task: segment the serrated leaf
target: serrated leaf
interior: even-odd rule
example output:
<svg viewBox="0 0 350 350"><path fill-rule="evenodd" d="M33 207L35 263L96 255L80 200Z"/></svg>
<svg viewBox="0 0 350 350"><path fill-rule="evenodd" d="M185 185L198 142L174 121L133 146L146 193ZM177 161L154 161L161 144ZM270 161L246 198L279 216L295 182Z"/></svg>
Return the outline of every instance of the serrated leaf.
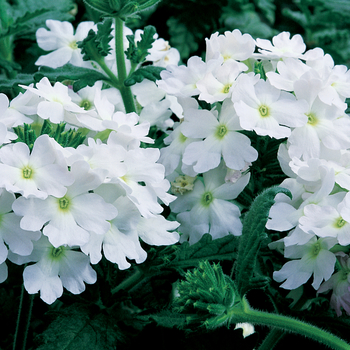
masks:
<svg viewBox="0 0 350 350"><path fill-rule="evenodd" d="M77 349L92 350L115 350L116 348L120 332L116 325L114 325L111 317L103 313L93 313L83 306L78 304L74 304L59 312L56 318L43 333L37 336L36 340L39 344L36 350L73 350Z"/></svg>
<svg viewBox="0 0 350 350"><path fill-rule="evenodd" d="M244 219L243 224L242 237L241 235L236 266L235 282L239 293L242 298L249 289L261 286L265 278L261 276L255 276L254 273L257 256L262 242L267 236L265 230L265 228L271 206L274 204L276 194L283 193L291 197L290 191L281 187L275 186L265 190L259 195L255 199L252 204Z"/></svg>
<svg viewBox="0 0 350 350"><path fill-rule="evenodd" d="M129 48L125 51L127 58L136 64L143 63L146 57L149 53L148 50L152 48L152 45L155 40L154 36L156 33L156 28L150 25L144 28L144 32L141 35L141 40L135 43L135 35L126 35L129 42Z"/></svg>
<svg viewBox="0 0 350 350"><path fill-rule="evenodd" d="M161 79L160 74L161 71L165 69L166 68L155 66L145 66L147 67L142 67L138 69L134 72L124 81L124 85L127 86L131 86L137 83L141 82L145 79L147 79L155 82L157 80Z"/></svg>
<svg viewBox="0 0 350 350"><path fill-rule="evenodd" d="M140 316L136 317L140 320L147 322L153 321L157 323L158 326L160 326L168 328L173 328L175 327L180 329L184 328L187 324L187 320L188 316L187 314L182 314L175 312L173 312L168 310L164 310L156 314Z"/></svg>
<svg viewBox="0 0 350 350"><path fill-rule="evenodd" d="M228 235L224 237L213 240L211 234L206 234L196 243L190 246L188 242L184 242L181 246L177 246L177 250L175 252L175 258L168 264L172 267L181 267L181 268L193 266L197 266L200 261L205 260L232 260L235 258L239 242L239 238L233 235Z"/></svg>
<svg viewBox="0 0 350 350"><path fill-rule="evenodd" d="M37 82L41 80L45 76L51 81L61 81L68 80L73 81L73 88L75 92L82 88L86 86L94 86L95 82L101 80L107 82L109 81L107 77L98 71L82 67L78 67L70 64L65 65L54 69L49 67L44 66L40 68L38 72L34 74L34 80Z"/></svg>
<svg viewBox="0 0 350 350"><path fill-rule="evenodd" d="M106 19L105 21L97 24L97 33L92 29L89 31L87 36L84 40L77 42L78 47L81 48L81 52L85 61L92 60L97 61L108 55L111 50L111 48L109 44L112 39L112 34L111 36L112 28L112 19Z"/></svg>

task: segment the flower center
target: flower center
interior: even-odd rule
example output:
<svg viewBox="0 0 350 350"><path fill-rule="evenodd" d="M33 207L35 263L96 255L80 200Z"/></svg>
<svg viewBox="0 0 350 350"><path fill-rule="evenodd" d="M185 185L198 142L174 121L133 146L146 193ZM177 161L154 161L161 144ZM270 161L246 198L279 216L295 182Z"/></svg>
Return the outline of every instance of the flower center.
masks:
<svg viewBox="0 0 350 350"><path fill-rule="evenodd" d="M227 134L228 130L226 126L224 125L219 125L217 128L217 129L215 134L217 138L221 139Z"/></svg>
<svg viewBox="0 0 350 350"><path fill-rule="evenodd" d="M88 100L82 100L80 104L80 107L84 108L84 110L90 110L92 106L91 102Z"/></svg>
<svg viewBox="0 0 350 350"><path fill-rule="evenodd" d="M29 179L31 178L33 174L33 170L28 166L25 166L22 170L22 175L24 179Z"/></svg>
<svg viewBox="0 0 350 350"><path fill-rule="evenodd" d="M312 250L311 252L313 256L317 256L321 250L321 246L319 242L316 242L313 246Z"/></svg>
<svg viewBox="0 0 350 350"><path fill-rule="evenodd" d="M182 144L183 143L187 140L187 137L181 133L179 135L179 140Z"/></svg>
<svg viewBox="0 0 350 350"><path fill-rule="evenodd" d="M58 198L59 208L62 210L66 210L69 206L70 202L68 198L65 196L63 197L59 199Z"/></svg>
<svg viewBox="0 0 350 350"><path fill-rule="evenodd" d="M267 117L269 114L269 108L267 106L263 105L262 104L259 108L259 112L262 118L263 117Z"/></svg>
<svg viewBox="0 0 350 350"><path fill-rule="evenodd" d="M222 90L222 93L227 94L228 94L232 85L233 84L228 84L224 86Z"/></svg>
<svg viewBox="0 0 350 350"><path fill-rule="evenodd" d="M78 45L77 45L76 41L73 41L69 43L69 47L73 49L78 49Z"/></svg>
<svg viewBox="0 0 350 350"><path fill-rule="evenodd" d="M317 118L313 113L309 113L308 115L307 113L308 121L307 123L311 125L316 125L318 123L318 119Z"/></svg>
<svg viewBox="0 0 350 350"><path fill-rule="evenodd" d="M54 247L52 248L51 253L52 257L54 258L58 258L64 251L64 247L62 246L56 248Z"/></svg>
<svg viewBox="0 0 350 350"><path fill-rule="evenodd" d="M214 198L211 192L207 191L209 192L206 192L202 195L201 204L206 207L208 207L213 200Z"/></svg>
<svg viewBox="0 0 350 350"><path fill-rule="evenodd" d="M191 177L187 175L183 175L176 178L171 184L171 191L175 194L179 194L183 195L184 193L192 191L194 187L194 182L196 179L196 177Z"/></svg>
<svg viewBox="0 0 350 350"><path fill-rule="evenodd" d="M341 217L340 217L335 221L334 226L336 228L340 228L344 226L347 222L348 221L346 221Z"/></svg>

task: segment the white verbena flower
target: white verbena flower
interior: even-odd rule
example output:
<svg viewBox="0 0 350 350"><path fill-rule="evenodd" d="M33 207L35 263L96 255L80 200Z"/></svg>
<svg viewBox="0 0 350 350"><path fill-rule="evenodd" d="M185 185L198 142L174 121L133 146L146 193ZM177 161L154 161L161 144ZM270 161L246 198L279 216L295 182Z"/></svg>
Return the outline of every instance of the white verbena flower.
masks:
<svg viewBox="0 0 350 350"><path fill-rule="evenodd" d="M192 191L178 196L176 200L169 205L172 211L178 214L176 218L181 224L178 230L183 234L179 237L181 242L188 240L190 244L196 243L206 233L212 234L213 239L223 237L229 234L237 235L241 235L242 231L242 224L240 220L240 210L236 205L229 201L237 197L249 182L250 174L243 175L236 183L225 182L226 169L220 166L203 174L203 182L199 179L196 180Z"/></svg>
<svg viewBox="0 0 350 350"><path fill-rule="evenodd" d="M95 283L97 279L97 275L90 265L88 256L78 251L73 250L74 247L62 246L56 247L52 246L46 237L42 236L40 240L35 243L33 252L27 261L32 261L36 263L26 266L23 273L24 285L29 294L34 294L40 291L40 298L48 304L52 304L55 300L61 296L63 292L63 287L74 294L81 294L85 289L85 283L91 284Z"/></svg>
<svg viewBox="0 0 350 350"><path fill-rule="evenodd" d="M116 208L110 204L105 202L103 198L97 194L88 192L99 186L102 181L100 177L91 172L88 164L84 161L77 161L71 167L71 172L74 177L74 181L72 185L68 186L66 194L60 198L50 196L43 200L35 198L28 198L20 197L13 203L13 209L16 214L23 217L20 224L22 229L34 231L39 230L44 226L43 230L43 234L49 238L50 243L56 247L63 245L82 245L88 242L90 236L89 232L91 231L97 234L103 234L109 230L110 226L109 220L113 219L117 214Z"/></svg>
<svg viewBox="0 0 350 350"><path fill-rule="evenodd" d="M232 93L232 100L234 103L234 107L240 119L240 124L243 129L248 130L253 130L259 135L280 138L288 137L291 133L291 127L304 126L307 122L307 117L305 113L307 109L307 105L305 101L300 100L296 100L292 94L278 89L272 86L268 81L259 80L254 86L249 77L245 78L245 75L241 75L242 79L238 79L235 87L238 91Z"/></svg>
<svg viewBox="0 0 350 350"><path fill-rule="evenodd" d="M49 195L57 197L63 197L66 192L66 186L72 184L73 180L72 175L68 172L68 168L58 164L57 159L58 158L57 151L53 146L48 135L41 135L35 140L31 154L28 146L21 142L6 145L0 149L0 185L9 191L15 193L19 193L26 197L35 197L44 199Z"/></svg>
<svg viewBox="0 0 350 350"><path fill-rule="evenodd" d="M242 129L239 124L239 119L230 100L225 100L218 116L216 111L199 110L189 109L185 111L184 120L182 127L182 132L186 137L195 138L202 138L205 140L191 142L185 149L182 160L184 164L193 166L194 171L198 173L202 173L215 168L220 164L222 157L227 167L233 169L240 170L244 168L247 162L252 162L256 160L258 156L257 151L251 146L250 139L245 135L237 131Z"/></svg>
<svg viewBox="0 0 350 350"><path fill-rule="evenodd" d="M54 51L50 53L39 57L35 64L41 66L48 66L52 68L56 68L62 66L67 63L70 63L76 66L84 66L91 67L90 63L84 61L81 53L81 49L77 47L77 42L85 39L89 31L95 27L95 25L92 21L80 23L77 28L75 34L73 26L70 22L65 21L61 22L57 20L48 19L46 22L46 26L50 29L39 28L36 33L37 42L40 48L47 51Z"/></svg>

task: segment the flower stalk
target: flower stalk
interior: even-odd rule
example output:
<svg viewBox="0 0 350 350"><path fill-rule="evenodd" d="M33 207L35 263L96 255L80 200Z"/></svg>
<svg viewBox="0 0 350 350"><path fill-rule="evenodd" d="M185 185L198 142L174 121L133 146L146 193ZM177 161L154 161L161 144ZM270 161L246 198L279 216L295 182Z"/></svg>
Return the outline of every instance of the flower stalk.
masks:
<svg viewBox="0 0 350 350"><path fill-rule="evenodd" d="M125 62L124 46L123 33L123 29L124 23L118 16L115 20L115 41L116 61L117 65L118 79L120 83L119 88L125 107L126 113L136 112L136 109L133 95L129 86L125 86L124 83L127 77L127 74Z"/></svg>

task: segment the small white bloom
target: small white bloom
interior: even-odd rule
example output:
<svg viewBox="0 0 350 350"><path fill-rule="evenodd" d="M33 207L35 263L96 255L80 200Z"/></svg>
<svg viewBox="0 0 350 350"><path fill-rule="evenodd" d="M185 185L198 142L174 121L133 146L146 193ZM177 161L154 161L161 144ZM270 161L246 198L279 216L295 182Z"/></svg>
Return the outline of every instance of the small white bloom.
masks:
<svg viewBox="0 0 350 350"><path fill-rule="evenodd" d="M61 296L63 292L63 287L74 294L81 294L85 289L85 283L92 284L96 282L97 278L97 274L92 268L89 263L89 258L84 254L69 247L65 246L53 247L44 235L43 236L35 245L33 252L30 257L30 261L36 262L35 264L29 265L25 268L23 273L24 285L29 294L34 294L40 291L40 296L42 300L48 304L52 304L55 300Z"/></svg>
<svg viewBox="0 0 350 350"><path fill-rule="evenodd" d="M62 22L56 20L46 19L46 26L50 29L39 28L36 33L37 42L40 48L47 51L54 51L46 55L38 57L40 58L34 63L37 65L42 65L54 68L60 67L67 63L70 63L77 66L84 66L91 67L90 63L83 61L81 50L77 45L77 41L82 41L88 34L89 30L94 28L95 26L94 22L81 22L78 26L75 35L72 24L66 21Z"/></svg>
<svg viewBox="0 0 350 350"><path fill-rule="evenodd" d="M253 130L259 135L280 138L288 137L291 132L291 127L304 126L307 122L307 118L305 114L307 107L306 101L298 100L290 93L278 89L272 86L268 81L260 80L254 85L247 79L241 79L236 83L239 85L239 93L237 97L234 90L232 95L232 99L234 103L234 107L240 119L240 124L243 129L248 130Z"/></svg>
<svg viewBox="0 0 350 350"><path fill-rule="evenodd" d="M14 193L21 193L25 198L33 196L38 198L45 199L49 194L57 197L63 197L66 192L66 186L72 183L73 179L67 168L57 164L57 152L51 144L50 139L47 135L41 135L36 139L31 154L27 145L21 142L7 145L1 148L0 153L0 171L1 169L0 182L1 186Z"/></svg>
<svg viewBox="0 0 350 350"><path fill-rule="evenodd" d="M218 166L222 157L227 167L233 169L240 170L244 168L247 162L252 162L256 160L258 155L256 150L251 146L249 138L241 133L237 131L242 129L239 124L239 119L230 100L225 100L218 117L216 111L198 110L189 109L185 111L182 133L187 137L194 138L204 138L204 141L195 141L189 144L186 148L183 155L183 163L187 165L192 165L194 170L198 173L203 173Z"/></svg>

